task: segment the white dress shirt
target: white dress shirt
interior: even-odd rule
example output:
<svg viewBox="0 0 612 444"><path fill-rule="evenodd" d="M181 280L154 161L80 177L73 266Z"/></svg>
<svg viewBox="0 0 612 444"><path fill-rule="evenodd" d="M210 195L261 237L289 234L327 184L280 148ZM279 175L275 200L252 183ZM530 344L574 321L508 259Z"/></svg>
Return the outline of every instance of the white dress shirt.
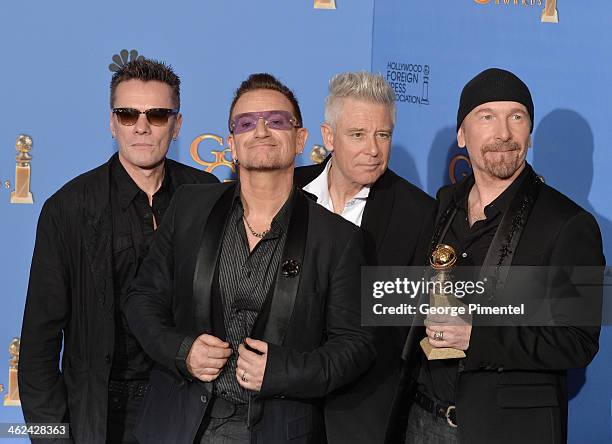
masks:
<svg viewBox="0 0 612 444"><path fill-rule="evenodd" d="M322 173L304 187L303 190L315 195L317 198L317 203L321 205L330 211L334 212L333 203L329 192L328 183L328 175L333 160L333 156L327 163L325 168ZM346 202L345 206L341 213L342 217L360 227L368 195L370 191L370 187L363 187L353 198Z"/></svg>

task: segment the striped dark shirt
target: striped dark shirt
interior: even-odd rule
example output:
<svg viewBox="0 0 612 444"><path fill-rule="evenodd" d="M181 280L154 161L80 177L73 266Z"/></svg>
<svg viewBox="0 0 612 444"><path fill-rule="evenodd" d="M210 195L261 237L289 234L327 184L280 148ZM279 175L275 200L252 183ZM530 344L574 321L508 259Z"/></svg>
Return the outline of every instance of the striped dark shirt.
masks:
<svg viewBox="0 0 612 444"><path fill-rule="evenodd" d="M238 384L235 376L238 356L238 347L250 333L270 288L274 284L284 247L291 209L291 195L273 219L270 230L250 253L243 218L244 212L240 196L240 189L238 185L234 199L232 209L224 235L219 263L219 286L223 309L224 325L226 332L226 341L230 343L234 353L228 360L221 374L215 381L214 386L216 395L237 404L248 403L249 393Z"/></svg>

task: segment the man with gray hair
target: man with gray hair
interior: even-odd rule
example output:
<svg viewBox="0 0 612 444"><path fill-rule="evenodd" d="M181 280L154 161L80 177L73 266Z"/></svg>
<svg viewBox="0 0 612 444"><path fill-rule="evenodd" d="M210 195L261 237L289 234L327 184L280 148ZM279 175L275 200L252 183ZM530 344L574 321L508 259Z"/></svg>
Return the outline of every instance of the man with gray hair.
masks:
<svg viewBox="0 0 612 444"><path fill-rule="evenodd" d="M318 203L362 228L365 234L367 259L370 265L393 266L409 265L420 260L418 241L429 237L424 234L430 224L425 223L433 211L434 199L388 169L396 111L394 91L381 75L364 72L338 74L331 79L325 109L325 122L320 126L326 149L332 153L322 164L295 169L295 182L306 191L316 196ZM382 443L401 363L400 359L407 329L398 327L378 327L373 330L378 357L376 362L365 375L356 382L329 397L326 408L326 430L329 443Z"/></svg>

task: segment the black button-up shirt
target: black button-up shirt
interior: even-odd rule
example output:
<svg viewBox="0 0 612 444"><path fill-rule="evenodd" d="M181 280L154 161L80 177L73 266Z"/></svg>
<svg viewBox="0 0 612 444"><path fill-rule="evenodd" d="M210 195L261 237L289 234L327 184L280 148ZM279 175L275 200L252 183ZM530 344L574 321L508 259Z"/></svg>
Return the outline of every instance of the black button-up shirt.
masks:
<svg viewBox="0 0 612 444"><path fill-rule="evenodd" d="M124 297L142 262L148 251L155 232L153 220L159 225L170 202L174 190L170 178L170 173L166 170L161 187L153 196L152 207L145 192L140 189L129 175L116 156L111 165L111 189L110 196L113 225L113 268L115 303L115 334L113 364L111 371L111 379L124 380L147 380L153 364L129 329L126 319L120 309L121 301Z"/></svg>
<svg viewBox="0 0 612 444"><path fill-rule="evenodd" d="M456 266L471 267L480 266L484 263L489 247L492 242L501 221L520 185L526 176L527 168L524 168L515 181L492 202L484 208L485 219L476 221L470 228L468 214L468 199L471 188L472 181L465 180L453 190L453 198L458 210L444 238L438 242L452 246L457 253L457 259ZM455 388L458 371L458 359L428 360L423 354L423 363L418 379L421 389L440 400L451 404L455 404Z"/></svg>
<svg viewBox="0 0 612 444"><path fill-rule="evenodd" d="M233 353L226 363L222 372L214 382L215 393L222 398L238 404L248 403L249 393L239 385L236 379L238 348L250 334L264 302L276 278L286 239L291 209L291 195L273 219L270 230L250 252L243 220L244 211L240 197L240 187L237 185L232 211L223 238L219 264L219 286L223 310L224 325L226 333L226 341L230 343Z"/></svg>

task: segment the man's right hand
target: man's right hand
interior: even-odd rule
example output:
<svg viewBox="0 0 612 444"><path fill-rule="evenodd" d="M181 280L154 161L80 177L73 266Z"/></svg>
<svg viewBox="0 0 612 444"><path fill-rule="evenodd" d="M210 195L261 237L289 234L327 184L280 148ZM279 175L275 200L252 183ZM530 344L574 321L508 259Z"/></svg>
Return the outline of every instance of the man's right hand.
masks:
<svg viewBox="0 0 612 444"><path fill-rule="evenodd" d="M186 366L190 373L195 377L205 382L211 382L217 378L228 359L232 355L232 350L229 343L225 342L214 336L207 334L201 334L194 342L190 350L186 360Z"/></svg>

